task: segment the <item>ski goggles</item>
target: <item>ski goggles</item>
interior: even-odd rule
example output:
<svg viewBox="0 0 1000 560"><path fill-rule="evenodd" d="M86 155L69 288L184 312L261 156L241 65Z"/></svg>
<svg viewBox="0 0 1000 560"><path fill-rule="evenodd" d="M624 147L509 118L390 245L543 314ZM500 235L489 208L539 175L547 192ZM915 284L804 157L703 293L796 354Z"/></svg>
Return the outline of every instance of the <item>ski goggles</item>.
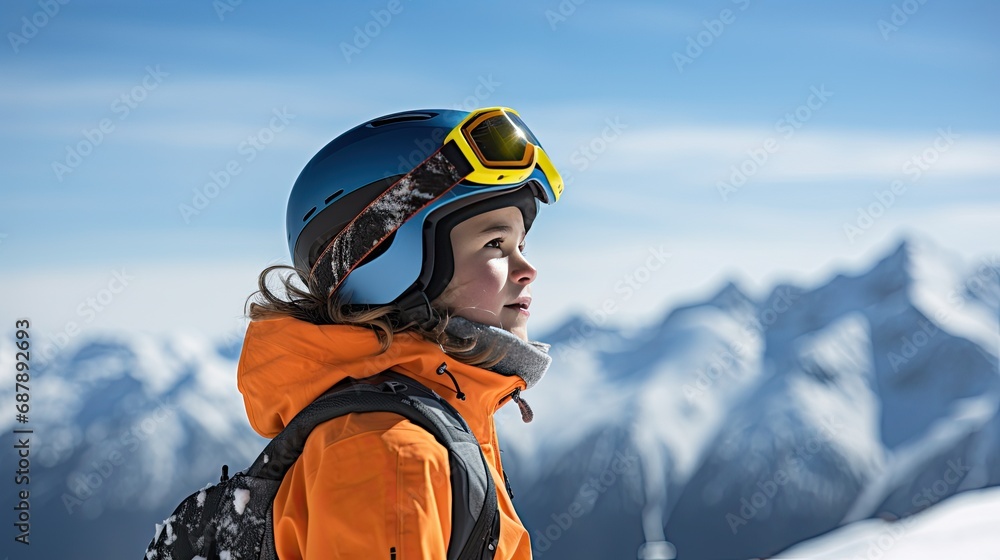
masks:
<svg viewBox="0 0 1000 560"><path fill-rule="evenodd" d="M464 180L479 184L492 185L514 184L527 180L538 166L545 178L545 190L551 192L551 198L545 202L553 203L561 196L564 186L563 179L536 138L514 109L504 107L491 107L474 111L464 118L444 139L444 151L452 141L471 168Z"/></svg>
<svg viewBox="0 0 1000 560"><path fill-rule="evenodd" d="M491 190L508 185L514 186L534 181L542 187L538 194L549 204L555 203L560 197L564 188L563 180L536 138L512 108L492 107L474 111L461 120L445 137L440 148L407 173L399 178L361 211L321 252L310 272L322 285L329 286L329 294L334 293L343 281L369 254L407 221L460 183L467 187L487 187ZM368 246L352 242L351 232L364 231L373 242Z"/></svg>

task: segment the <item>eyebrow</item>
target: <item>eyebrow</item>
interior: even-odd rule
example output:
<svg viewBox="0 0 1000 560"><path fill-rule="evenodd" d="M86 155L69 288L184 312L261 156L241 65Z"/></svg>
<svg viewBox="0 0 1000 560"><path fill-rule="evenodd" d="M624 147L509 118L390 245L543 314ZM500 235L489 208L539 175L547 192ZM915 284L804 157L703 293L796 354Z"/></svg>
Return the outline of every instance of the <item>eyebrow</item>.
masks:
<svg viewBox="0 0 1000 560"><path fill-rule="evenodd" d="M508 225L500 223L496 223L485 228L481 230L480 235L490 234L495 233L502 233L510 235L513 234L513 229Z"/></svg>

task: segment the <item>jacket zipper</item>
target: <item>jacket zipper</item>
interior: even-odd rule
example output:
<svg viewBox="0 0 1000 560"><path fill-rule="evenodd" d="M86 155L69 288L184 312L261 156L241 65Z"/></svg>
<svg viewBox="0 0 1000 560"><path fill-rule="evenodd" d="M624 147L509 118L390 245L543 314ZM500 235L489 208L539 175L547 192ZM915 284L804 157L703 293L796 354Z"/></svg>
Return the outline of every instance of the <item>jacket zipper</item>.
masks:
<svg viewBox="0 0 1000 560"><path fill-rule="evenodd" d="M519 394L521 388L516 387L512 392L503 396L498 403L494 411L494 415L504 404L504 403L513 398L515 394Z"/></svg>

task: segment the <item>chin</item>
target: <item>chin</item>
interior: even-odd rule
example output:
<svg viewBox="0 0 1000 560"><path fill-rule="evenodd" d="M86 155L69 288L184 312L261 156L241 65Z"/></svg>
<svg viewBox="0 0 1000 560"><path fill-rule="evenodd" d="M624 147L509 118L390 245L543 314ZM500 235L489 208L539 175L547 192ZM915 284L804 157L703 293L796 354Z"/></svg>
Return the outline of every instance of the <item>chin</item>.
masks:
<svg viewBox="0 0 1000 560"><path fill-rule="evenodd" d="M528 341L527 327L523 325L519 325L508 329L512 334L525 341Z"/></svg>
<svg viewBox="0 0 1000 560"><path fill-rule="evenodd" d="M460 317L478 323L497 327L501 327L500 322L496 314L485 312L481 309L469 307L455 309L450 309L451 316Z"/></svg>

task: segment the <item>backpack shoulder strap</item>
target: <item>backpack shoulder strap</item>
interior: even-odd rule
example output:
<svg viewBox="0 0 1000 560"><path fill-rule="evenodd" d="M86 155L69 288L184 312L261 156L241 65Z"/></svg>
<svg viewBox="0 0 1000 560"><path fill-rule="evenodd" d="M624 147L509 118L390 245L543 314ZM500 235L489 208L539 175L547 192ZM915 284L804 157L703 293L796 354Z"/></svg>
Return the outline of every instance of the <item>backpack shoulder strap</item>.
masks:
<svg viewBox="0 0 1000 560"><path fill-rule="evenodd" d="M279 435L273 439L246 472L248 476L280 481L301 454L308 436L319 423L350 413L380 411L396 413L428 431L449 453L453 503L452 529L447 560L481 559L485 550L490 558L495 554L499 520L495 485L478 442L465 421L453 407L430 389L409 377L391 370L365 379L347 378L298 413Z"/></svg>

